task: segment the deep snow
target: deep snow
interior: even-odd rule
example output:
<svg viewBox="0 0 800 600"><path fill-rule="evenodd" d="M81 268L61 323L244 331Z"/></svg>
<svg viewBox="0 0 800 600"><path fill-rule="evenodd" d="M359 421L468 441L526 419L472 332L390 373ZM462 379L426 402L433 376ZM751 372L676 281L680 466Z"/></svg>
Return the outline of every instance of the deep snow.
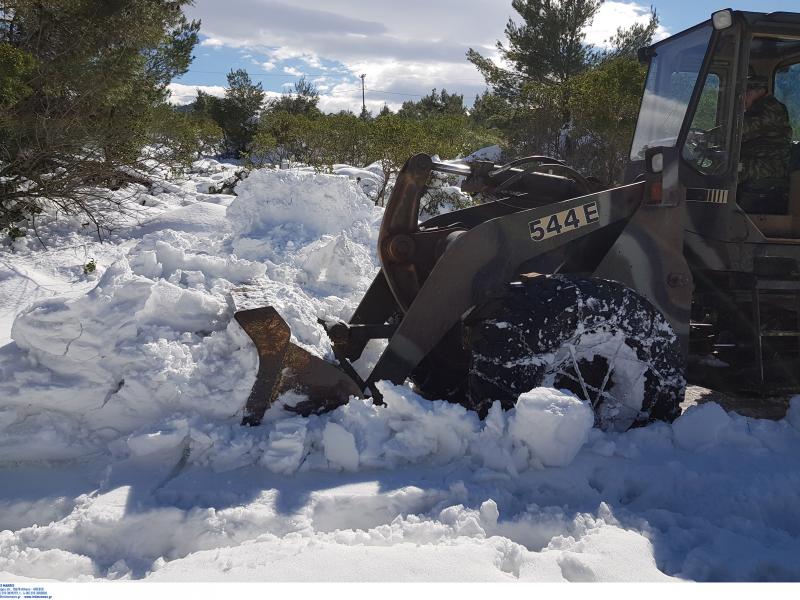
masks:
<svg viewBox="0 0 800 600"><path fill-rule="evenodd" d="M206 192L233 173L233 167L204 159L186 181L117 192L130 195L130 214L103 242L51 214L42 216L38 229L47 250L31 235L0 253L0 581L24 578L69 580L142 579L166 581L373 580L531 580L535 581L788 580L800 579L800 397L785 420L776 422L730 415L713 403L692 407L672 425L658 424L624 433L592 431L592 411L568 393L541 388L522 395L516 409L505 413L495 407L484 422L458 405L422 400L407 387L382 384L386 407L359 399L327 415L305 419L273 407L260 428L240 428L241 411L255 375L256 351L233 320L232 290L244 287L256 301L274 305L290 325L298 343L323 358L331 351L317 316L347 319L378 269L375 246L382 211L369 198L381 173L338 165L335 176L300 170L260 170L238 185L236 197ZM381 350L371 344L358 368L367 370ZM82 273L89 258L97 263L96 273Z"/></svg>

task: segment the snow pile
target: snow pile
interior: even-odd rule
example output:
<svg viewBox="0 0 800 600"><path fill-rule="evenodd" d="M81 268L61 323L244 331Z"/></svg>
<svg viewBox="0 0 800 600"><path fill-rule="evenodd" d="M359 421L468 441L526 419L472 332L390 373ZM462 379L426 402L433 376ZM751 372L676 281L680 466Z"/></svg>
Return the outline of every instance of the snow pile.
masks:
<svg viewBox="0 0 800 600"><path fill-rule="evenodd" d="M465 158L465 162L472 162L477 160L486 161L490 161L495 163L499 163L503 156L502 149L497 145L493 145L477 150Z"/></svg>
<svg viewBox="0 0 800 600"><path fill-rule="evenodd" d="M333 174L346 176L357 183L359 187L371 200L375 201L380 191L384 185L384 172L379 162L377 162L362 168L356 168L349 165L338 164L333 166Z"/></svg>
<svg viewBox="0 0 800 600"><path fill-rule="evenodd" d="M355 222L377 216L374 204L345 177L330 176L307 172L287 170L282 171L258 170L236 187L237 199L230 208L229 217L240 244L246 239L256 239L280 226L290 228L302 239L314 238L333 231L349 229Z"/></svg>
<svg viewBox="0 0 800 600"><path fill-rule="evenodd" d="M255 376L256 358L251 342L233 321L231 291L246 282L260 292L261 304L272 304L285 314L307 347L321 356L330 351L326 336L316 321L317 316L348 317L376 271L372 239L380 212L346 177L264 170L241 183L241 195L229 206L198 201L186 205L186 186L156 196L160 210L129 230L130 242L123 231L117 234L129 251L104 267L94 289L72 298L60 297L35 302L15 319L11 333L18 351L0 358L0 397L4 398L1 445L3 461L48 460L98 453L142 453L146 444L141 440L128 448L121 441L130 433L160 429L168 419L236 422ZM165 443L159 436L148 438L159 448Z"/></svg>
<svg viewBox="0 0 800 600"><path fill-rule="evenodd" d="M222 163L212 159L201 159L196 161L192 165L192 179L196 184L196 191L205 194L213 194L221 189L225 186L234 184L242 169L236 165L228 163Z"/></svg>
<svg viewBox="0 0 800 600"><path fill-rule="evenodd" d="M422 399L405 386L395 386L384 382L379 384L385 405L376 407L371 400L356 399L328 414L303 418L284 413L278 405L268 412L264 422L259 428L243 428L236 422L221 423L202 414L155 423L155 427L141 427L127 438L129 454L141 456L169 449L188 448L187 462L224 472L250 465L258 465L278 474L323 470L392 469L412 464L439 465L457 461L471 462L475 467L510 475L517 475L530 469L568 465L586 441L593 421L591 410L572 395L545 388L533 390L522 397L516 409L504 413L496 403L486 421L480 421L476 414L458 405Z"/></svg>

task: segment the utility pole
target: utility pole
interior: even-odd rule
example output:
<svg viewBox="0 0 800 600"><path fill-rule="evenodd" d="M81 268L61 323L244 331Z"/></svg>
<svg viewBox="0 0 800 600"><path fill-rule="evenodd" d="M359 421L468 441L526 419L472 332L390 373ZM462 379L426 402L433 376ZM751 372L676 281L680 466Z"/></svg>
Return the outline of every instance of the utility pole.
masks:
<svg viewBox="0 0 800 600"><path fill-rule="evenodd" d="M362 81L362 115L366 114L365 97L365 80L366 74L361 74L360 77Z"/></svg>

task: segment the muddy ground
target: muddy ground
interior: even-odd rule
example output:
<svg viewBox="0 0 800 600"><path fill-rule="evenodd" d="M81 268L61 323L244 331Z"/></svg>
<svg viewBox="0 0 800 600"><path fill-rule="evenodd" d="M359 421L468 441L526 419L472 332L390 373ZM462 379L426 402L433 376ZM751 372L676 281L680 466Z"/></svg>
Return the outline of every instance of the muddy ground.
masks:
<svg viewBox="0 0 800 600"><path fill-rule="evenodd" d="M777 420L784 418L787 412L791 395L773 396L759 396L743 395L721 392L697 385L688 385L686 391L685 399L681 406L684 411L691 406L708 402L716 402L728 412L735 412L744 416Z"/></svg>

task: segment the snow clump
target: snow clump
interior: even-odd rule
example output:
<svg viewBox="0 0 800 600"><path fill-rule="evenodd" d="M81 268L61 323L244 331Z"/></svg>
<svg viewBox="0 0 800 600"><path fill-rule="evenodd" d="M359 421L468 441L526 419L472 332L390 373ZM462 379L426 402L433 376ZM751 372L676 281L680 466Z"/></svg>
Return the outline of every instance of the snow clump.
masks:
<svg viewBox="0 0 800 600"><path fill-rule="evenodd" d="M511 436L529 448L532 454L540 460L544 466L563 467L569 465L587 440L594 423L594 414L590 406L573 395L566 392L547 388L537 388L520 396L515 407L515 413L509 425L509 432Z"/></svg>

